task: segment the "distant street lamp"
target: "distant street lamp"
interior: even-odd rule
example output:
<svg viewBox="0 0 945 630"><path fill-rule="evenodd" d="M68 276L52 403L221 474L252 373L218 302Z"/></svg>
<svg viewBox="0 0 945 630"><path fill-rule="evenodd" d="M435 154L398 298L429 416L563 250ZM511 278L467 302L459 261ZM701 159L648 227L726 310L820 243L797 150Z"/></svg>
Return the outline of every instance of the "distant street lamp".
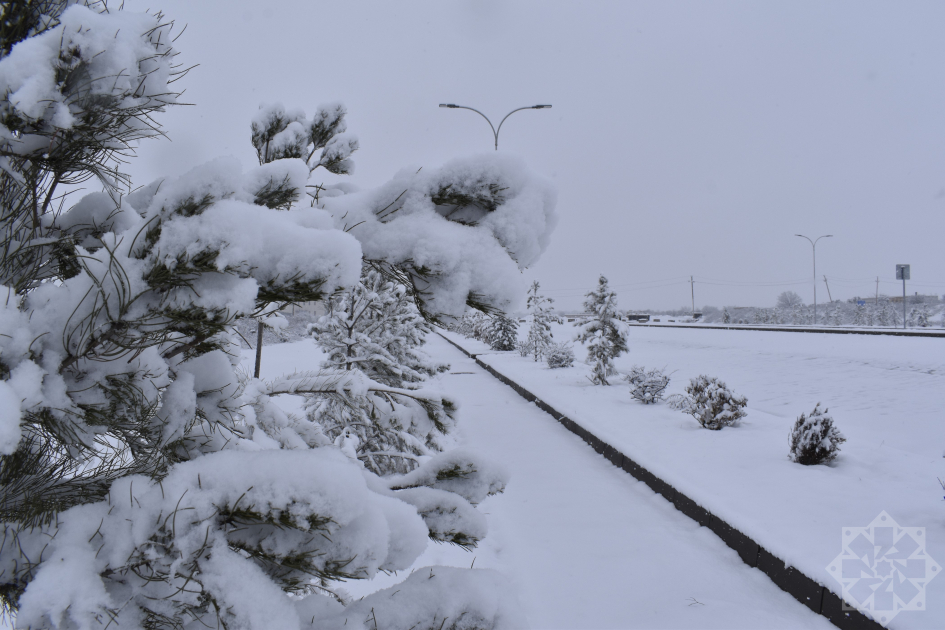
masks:
<svg viewBox="0 0 945 630"><path fill-rule="evenodd" d="M817 304L816 297L816 243L822 238L828 238L834 235L823 235L812 241L809 237L799 234L794 235L800 237L807 239L811 243L813 252L813 287L814 291L813 312L813 324L816 325L816 308Z"/></svg>
<svg viewBox="0 0 945 630"><path fill-rule="evenodd" d="M512 114L518 111L529 109L543 109L553 107L549 104L543 104L517 108L508 113L502 120L497 128L492 124L491 120L478 110L470 107L453 104L439 104L439 107L444 108L456 108L467 109L476 112L481 116L489 123L494 135L495 143L495 151L498 147L498 138L501 127L505 120Z"/></svg>

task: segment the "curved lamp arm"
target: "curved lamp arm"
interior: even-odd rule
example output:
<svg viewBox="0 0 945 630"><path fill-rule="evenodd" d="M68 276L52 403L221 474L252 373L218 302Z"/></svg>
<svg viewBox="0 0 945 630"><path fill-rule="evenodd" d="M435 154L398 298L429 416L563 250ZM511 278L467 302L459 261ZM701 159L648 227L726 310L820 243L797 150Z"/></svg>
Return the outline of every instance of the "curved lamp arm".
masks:
<svg viewBox="0 0 945 630"><path fill-rule="evenodd" d="M473 108L450 103L438 104L442 108L457 108L470 110L475 112L484 118L489 124L494 134L495 150L497 150L499 133L502 125L509 116L514 113L526 109L538 109L551 108L551 104L544 104L517 108L508 113L500 122L498 129L493 125L490 119L481 112Z"/></svg>
<svg viewBox="0 0 945 630"><path fill-rule="evenodd" d="M502 125L509 116L514 113L526 109L538 109L551 108L551 104L547 105L538 105L522 107L515 109L510 112L503 118L498 127L495 133L496 139L495 148L497 148L498 135L501 129Z"/></svg>
<svg viewBox="0 0 945 630"><path fill-rule="evenodd" d="M458 108L470 110L475 112L484 118L488 123L493 132L495 140L496 150L497 148L497 141L498 135L497 131L495 127L491 122L491 120L480 111L470 107L453 104L440 104L439 107L444 108ZM501 128L501 122L500 125Z"/></svg>

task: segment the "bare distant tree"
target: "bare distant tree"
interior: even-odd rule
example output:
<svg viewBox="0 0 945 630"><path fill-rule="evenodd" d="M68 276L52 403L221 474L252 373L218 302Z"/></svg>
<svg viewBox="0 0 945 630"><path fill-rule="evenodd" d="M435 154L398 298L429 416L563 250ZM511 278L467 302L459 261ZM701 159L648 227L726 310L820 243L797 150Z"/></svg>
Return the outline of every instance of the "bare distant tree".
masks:
<svg viewBox="0 0 945 630"><path fill-rule="evenodd" d="M785 291L780 294L777 299L777 306L783 309L790 311L799 306L804 304L803 300L795 291Z"/></svg>

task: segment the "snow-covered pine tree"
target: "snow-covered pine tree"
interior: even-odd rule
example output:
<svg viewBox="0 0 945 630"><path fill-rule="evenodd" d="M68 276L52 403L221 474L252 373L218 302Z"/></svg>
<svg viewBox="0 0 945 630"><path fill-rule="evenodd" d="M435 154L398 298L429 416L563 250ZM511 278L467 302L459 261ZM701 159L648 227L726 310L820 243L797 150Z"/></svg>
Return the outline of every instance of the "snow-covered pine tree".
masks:
<svg viewBox="0 0 945 630"><path fill-rule="evenodd" d="M514 319L501 314L498 314L493 316L489 332L489 342L492 349L499 351L511 351L516 349L518 342L518 322Z"/></svg>
<svg viewBox="0 0 945 630"><path fill-rule="evenodd" d="M728 324L731 323L731 316L728 310L727 311L727 307L723 307L722 319L722 323Z"/></svg>
<svg viewBox="0 0 945 630"><path fill-rule="evenodd" d="M553 342L553 336L551 329L551 323L560 323L560 319L552 313L553 299L545 297L539 293L540 285L535 280L528 291L527 308L530 320L530 324L527 337L522 348L523 356L532 355L535 361L541 360Z"/></svg>
<svg viewBox="0 0 945 630"><path fill-rule="evenodd" d="M8 297L0 308L0 603L22 628L221 626L247 628L357 627L373 605L383 611L390 594L367 597L353 605L331 596L334 582L409 568L432 538L471 547L485 533L484 520L472 506L503 487L504 476L473 455L454 452L437 455L402 479L382 479L336 450L316 426L282 412L272 401L280 394L326 394L348 399L377 392L422 398L430 413L441 418L448 412L437 395L389 386L353 372L298 374L267 382L241 376L232 323L272 304L314 300L356 283L365 257L407 281L411 298L431 317L458 316L467 305L506 309L518 293L519 270L538 259L553 224L554 192L514 158L493 155L457 161L421 174L405 173L381 189L328 199L328 212L303 203L311 166L300 159L278 160L244 172L236 159L218 159L177 178L162 179L127 195L132 182L118 169L139 140L160 134L156 114L176 101L172 23L161 16L107 10L103 3L45 0L5 4L0 43L0 281ZM472 571L399 584L398 601L423 598L412 623L431 628L449 608L489 628L509 612L501 581L491 573ZM103 187L73 203L61 190L81 181ZM495 593L491 605L472 593ZM455 221L457 201L469 204ZM431 240L445 246L430 252Z"/></svg>
<svg viewBox="0 0 945 630"><path fill-rule="evenodd" d="M854 315L852 323L853 326L867 326L868 309L865 303L858 303L854 311Z"/></svg>
<svg viewBox="0 0 945 630"><path fill-rule="evenodd" d="M840 302L836 302L828 305L827 308L828 310L825 319L825 325L837 327L842 325L842 312Z"/></svg>
<svg viewBox="0 0 945 630"><path fill-rule="evenodd" d="M426 376L447 370L448 366L434 364L420 349L431 326L421 317L405 288L387 280L376 270L366 268L359 283L352 288L331 295L327 314L309 328L318 345L329 356L322 368L347 372L357 370L372 380L394 388L416 390ZM448 413L430 415L415 392L410 395L385 391L343 400L334 395L316 394L308 396L305 405L308 419L320 427L333 442L344 435L352 444L357 456L368 469L379 475L410 472L420 464L419 458L442 450L442 439L453 427L453 403L444 397L443 402Z"/></svg>
<svg viewBox="0 0 945 630"><path fill-rule="evenodd" d="M876 320L878 326L885 327L896 327L902 322L897 310L889 299L881 299L877 313Z"/></svg>
<svg viewBox="0 0 945 630"><path fill-rule="evenodd" d="M350 174L353 170L353 163L349 158L358 148L358 140L353 136L346 134L345 107L339 104L320 107L313 118L309 121L302 110L287 112L282 104L261 105L251 124L252 134L251 138L260 166L284 159L300 159L305 161L310 174L320 167L334 174ZM273 179L270 186L261 190L259 202L271 208L289 209L297 200L290 189ZM258 317L254 376L259 379L263 345L262 341L265 322ZM323 186L308 186L312 205L316 204ZM283 308L284 304L265 307L269 310Z"/></svg>
<svg viewBox="0 0 945 630"><path fill-rule="evenodd" d="M586 362L592 366L591 382L598 385L609 385L607 378L616 372L612 360L628 350L626 343L626 328L616 317L616 293L610 290L607 279L601 274L597 289L587 293L583 308L590 316L589 320L581 326L581 331L574 339L588 346L588 354Z"/></svg>
<svg viewBox="0 0 945 630"><path fill-rule="evenodd" d="M793 304L789 306L790 310L790 321L791 325L799 325L804 323L804 304Z"/></svg>
<svg viewBox="0 0 945 630"><path fill-rule="evenodd" d="M911 309L909 316L909 323L910 327L928 327L930 324L931 312L927 304L923 303Z"/></svg>

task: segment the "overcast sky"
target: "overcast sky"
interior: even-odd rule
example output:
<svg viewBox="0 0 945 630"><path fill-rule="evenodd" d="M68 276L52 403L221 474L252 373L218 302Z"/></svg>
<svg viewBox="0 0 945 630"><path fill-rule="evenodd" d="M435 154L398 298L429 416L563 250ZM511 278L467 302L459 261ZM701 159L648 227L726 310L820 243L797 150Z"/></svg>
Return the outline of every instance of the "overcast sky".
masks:
<svg viewBox="0 0 945 630"><path fill-rule="evenodd" d="M835 235L817 244L818 303L827 301L824 274L834 299L874 295L878 276L881 293L902 294L893 276L897 262L913 265L909 292L945 294L945 2L784 1L594 2L469 0L461 1L358 1L128 0L126 9L159 8L188 29L177 42L183 64L201 64L179 83L194 107L179 107L162 117L171 140L144 143L131 170L139 185L165 174L175 175L219 155L236 155L248 168L256 162L249 138L249 121L260 103L277 101L312 112L319 103L342 101L349 108L349 129L362 141L352 181L363 188L379 185L403 167L436 166L454 157L492 150L492 132L475 112L437 108L442 101L475 107L498 122L511 108L549 102L553 109L516 112L503 126L498 150L516 153L558 185L560 223L542 260L527 273L565 308L576 307L600 274L608 276L623 308L670 308L690 305L689 276L695 276L695 305L773 305L779 292L795 289L808 303L813 299L811 245L794 234Z"/></svg>

